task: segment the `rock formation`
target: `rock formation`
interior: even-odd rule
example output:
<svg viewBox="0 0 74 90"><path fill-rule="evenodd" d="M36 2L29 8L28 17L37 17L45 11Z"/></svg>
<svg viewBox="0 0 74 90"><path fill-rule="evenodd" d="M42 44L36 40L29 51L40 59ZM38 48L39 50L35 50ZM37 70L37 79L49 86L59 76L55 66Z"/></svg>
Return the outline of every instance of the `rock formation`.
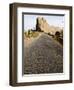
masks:
<svg viewBox="0 0 74 90"><path fill-rule="evenodd" d="M52 35L56 35L54 34L58 31L61 32L61 28L53 26L50 26L47 22L43 17L38 17L36 21L36 30L38 31L42 31L46 33L50 33Z"/></svg>

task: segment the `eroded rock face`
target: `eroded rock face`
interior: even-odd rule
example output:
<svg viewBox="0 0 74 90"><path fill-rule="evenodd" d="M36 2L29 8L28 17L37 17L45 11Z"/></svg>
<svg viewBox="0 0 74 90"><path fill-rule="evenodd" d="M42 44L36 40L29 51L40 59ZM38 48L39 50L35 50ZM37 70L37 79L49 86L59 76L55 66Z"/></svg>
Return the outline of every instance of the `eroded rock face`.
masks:
<svg viewBox="0 0 74 90"><path fill-rule="evenodd" d="M36 30L38 31L42 31L46 33L51 33L49 34L55 35L55 32L58 31L60 32L61 30L61 28L53 26L50 26L46 20L42 17L38 17L36 21Z"/></svg>

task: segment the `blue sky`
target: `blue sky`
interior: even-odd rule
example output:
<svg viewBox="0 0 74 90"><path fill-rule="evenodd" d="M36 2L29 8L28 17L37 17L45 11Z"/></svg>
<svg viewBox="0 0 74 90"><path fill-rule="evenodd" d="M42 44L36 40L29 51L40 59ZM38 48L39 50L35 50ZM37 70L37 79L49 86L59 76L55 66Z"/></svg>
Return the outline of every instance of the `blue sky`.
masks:
<svg viewBox="0 0 74 90"><path fill-rule="evenodd" d="M36 27L36 18L39 17L44 17L50 26L51 25L58 27L62 27L60 28L64 27L64 16L60 16L52 15L25 15L24 13L24 30L33 29Z"/></svg>

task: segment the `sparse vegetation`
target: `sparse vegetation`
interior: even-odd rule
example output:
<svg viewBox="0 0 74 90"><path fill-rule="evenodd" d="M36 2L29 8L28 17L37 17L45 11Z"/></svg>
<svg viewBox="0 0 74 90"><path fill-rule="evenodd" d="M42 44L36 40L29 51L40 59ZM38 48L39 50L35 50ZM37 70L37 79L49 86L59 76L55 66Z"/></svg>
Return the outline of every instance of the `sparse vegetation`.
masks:
<svg viewBox="0 0 74 90"><path fill-rule="evenodd" d="M63 44L63 31L59 32L57 31L55 34L54 39L55 37L55 41L56 39L62 46Z"/></svg>
<svg viewBox="0 0 74 90"><path fill-rule="evenodd" d="M39 32L31 30L29 30L24 33L27 38L29 38L33 37L34 38L38 36L39 34Z"/></svg>
<svg viewBox="0 0 74 90"><path fill-rule="evenodd" d="M62 48L63 42L63 30L53 27L53 28L48 25L46 21L42 18L41 20L38 19L40 18L37 18L36 23L36 30L34 29L35 30L29 29L30 30L25 30L24 35L24 39L25 37L24 42L25 43L24 46L25 52L24 57L25 61L24 59L24 74L34 74L49 73L62 73L63 71L63 46ZM42 24L41 22L39 24L39 21L41 21L42 20ZM54 33L50 33L52 32L53 29L54 31ZM44 24L45 22L45 26ZM49 27L49 31L48 29ZM37 37L39 38L36 38Z"/></svg>

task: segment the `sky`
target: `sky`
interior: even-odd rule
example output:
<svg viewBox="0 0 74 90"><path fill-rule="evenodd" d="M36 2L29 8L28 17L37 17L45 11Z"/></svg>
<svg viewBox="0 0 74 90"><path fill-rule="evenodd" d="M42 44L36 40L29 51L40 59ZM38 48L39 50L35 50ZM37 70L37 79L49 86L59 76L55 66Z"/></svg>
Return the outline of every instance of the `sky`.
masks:
<svg viewBox="0 0 74 90"><path fill-rule="evenodd" d="M25 15L24 13L24 32L26 30L27 32L28 29L32 29L36 28L36 19L37 17L41 17L45 18L48 24L51 25L58 27L62 27L60 28L64 27L64 16L57 15L59 16L53 15Z"/></svg>

